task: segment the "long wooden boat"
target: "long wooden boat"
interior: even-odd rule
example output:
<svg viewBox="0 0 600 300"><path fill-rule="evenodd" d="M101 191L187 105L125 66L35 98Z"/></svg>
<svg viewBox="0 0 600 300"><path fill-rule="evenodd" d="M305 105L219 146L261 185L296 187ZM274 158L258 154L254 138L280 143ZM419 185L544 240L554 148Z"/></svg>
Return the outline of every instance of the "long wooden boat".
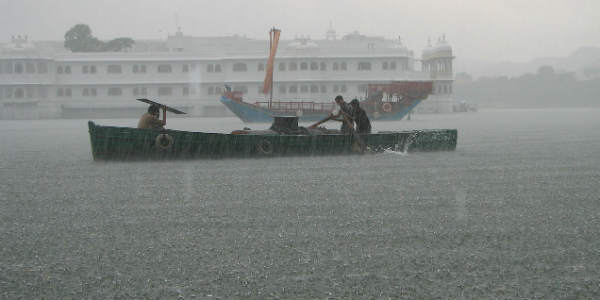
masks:
<svg viewBox="0 0 600 300"><path fill-rule="evenodd" d="M269 130L255 131L235 131L229 134L181 131L168 129L143 129L96 125L93 121L88 122L92 153L95 160L203 159L208 158L297 156L302 155L335 155L356 153L356 143L359 139L366 147L367 152L381 152L387 150L408 152L417 151L446 151L455 149L457 142L457 129L423 130L388 132L358 135L341 134L339 131L320 128L313 130L300 127L282 131L272 126Z"/></svg>

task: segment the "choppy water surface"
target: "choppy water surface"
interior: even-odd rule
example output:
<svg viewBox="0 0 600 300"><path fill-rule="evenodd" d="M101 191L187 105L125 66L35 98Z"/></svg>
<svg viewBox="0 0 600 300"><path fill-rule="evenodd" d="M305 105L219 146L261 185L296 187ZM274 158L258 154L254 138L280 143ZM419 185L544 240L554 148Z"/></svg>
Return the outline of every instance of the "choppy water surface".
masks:
<svg viewBox="0 0 600 300"><path fill-rule="evenodd" d="M308 298L312 299L371 298L592 298L600 295L600 110L565 109L561 110L504 110L448 115L414 115L412 121L374 123L375 130L418 128L459 128L459 140L456 152L281 158L240 160L236 159L123 163L92 162L86 120L0 121L0 299L82 299L133 298L166 299ZM236 119L169 119L169 128L224 132L246 126ZM134 126L137 120L95 120L100 124ZM251 124L256 130L268 126Z"/></svg>

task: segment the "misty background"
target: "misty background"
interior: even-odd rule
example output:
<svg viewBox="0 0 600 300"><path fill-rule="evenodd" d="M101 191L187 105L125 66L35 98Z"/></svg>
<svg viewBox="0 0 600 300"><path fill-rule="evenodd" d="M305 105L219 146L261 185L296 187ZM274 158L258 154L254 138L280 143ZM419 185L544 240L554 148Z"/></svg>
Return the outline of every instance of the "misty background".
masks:
<svg viewBox="0 0 600 300"><path fill-rule="evenodd" d="M283 30L282 38L290 40L300 36L321 39L330 26L342 35L356 31L369 36L381 36L387 39L401 38L405 45L418 53L428 45L428 38L433 42L444 33L454 50L455 98L486 107L579 106L598 106L600 67L600 22L598 16L600 1L589 0L571 1L554 0L548 1L482 1L472 0L450 1L389 1L385 0L365 1L352 0L348 1L279 1L271 0L249 1L236 0L212 1L108 0L104 1L52 0L1 0L0 43L8 42L13 35L26 34L33 40L62 41L67 30L76 24L83 23L91 27L95 36L104 41L117 37L130 37L137 41L146 40L163 40L179 27L190 36L226 36L239 35L255 39L267 40L267 30L275 25Z"/></svg>

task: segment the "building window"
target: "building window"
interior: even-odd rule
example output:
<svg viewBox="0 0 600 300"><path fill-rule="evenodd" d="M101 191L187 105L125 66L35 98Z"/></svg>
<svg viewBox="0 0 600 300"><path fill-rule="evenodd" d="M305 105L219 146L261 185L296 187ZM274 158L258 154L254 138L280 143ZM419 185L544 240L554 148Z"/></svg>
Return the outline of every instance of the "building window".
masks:
<svg viewBox="0 0 600 300"><path fill-rule="evenodd" d="M322 85L320 89L321 93L325 94L326 92L327 94L327 87L324 85Z"/></svg>
<svg viewBox="0 0 600 300"><path fill-rule="evenodd" d="M298 66L296 62L290 62L289 65L289 70L292 71L296 71L298 68Z"/></svg>
<svg viewBox="0 0 600 300"><path fill-rule="evenodd" d="M214 72L221 72L221 64L215 64L214 68Z"/></svg>
<svg viewBox="0 0 600 300"><path fill-rule="evenodd" d="M247 71L247 65L244 63L234 63L232 68L234 72L243 72Z"/></svg>
<svg viewBox="0 0 600 300"><path fill-rule="evenodd" d="M334 71L338 71L339 69L339 64L338 62L334 62L333 65L333 69Z"/></svg>
<svg viewBox="0 0 600 300"><path fill-rule="evenodd" d="M59 97L63 97L64 95L64 89L62 88L57 88L56 92L56 96Z"/></svg>
<svg viewBox="0 0 600 300"><path fill-rule="evenodd" d="M392 61L391 63L390 61L390 68L391 70L395 70L396 68L396 62Z"/></svg>
<svg viewBox="0 0 600 300"><path fill-rule="evenodd" d="M265 66L264 63L258 63L258 71L263 71L265 70Z"/></svg>
<svg viewBox="0 0 600 300"><path fill-rule="evenodd" d="M301 85L300 90L301 93L308 93L309 89L307 85Z"/></svg>
<svg viewBox="0 0 600 300"><path fill-rule="evenodd" d="M208 95L213 95L214 93L214 88L213 86L209 86L207 92Z"/></svg>
<svg viewBox="0 0 600 300"><path fill-rule="evenodd" d="M366 71L371 70L371 63L369 62L359 62L358 65L358 70Z"/></svg>
<svg viewBox="0 0 600 300"><path fill-rule="evenodd" d="M89 66L85 65L83 66L82 67L82 73L86 74L89 73Z"/></svg>
<svg viewBox="0 0 600 300"><path fill-rule="evenodd" d="M333 87L333 91L334 93L338 93L339 91L339 86L338 85L334 85Z"/></svg>
<svg viewBox="0 0 600 300"><path fill-rule="evenodd" d="M286 66L285 63L279 63L279 71L284 71L286 70Z"/></svg>
<svg viewBox="0 0 600 300"><path fill-rule="evenodd" d="M326 64L325 62L321 62L320 65L320 70L322 71L326 71Z"/></svg>
<svg viewBox="0 0 600 300"><path fill-rule="evenodd" d="M189 96L190 92L189 88L188 86L184 86L182 89L182 95L185 96Z"/></svg>
<svg viewBox="0 0 600 300"><path fill-rule="evenodd" d="M310 66L310 70L318 70L318 63L314 62L311 62Z"/></svg>
<svg viewBox="0 0 600 300"><path fill-rule="evenodd" d="M382 67L383 70L387 70L388 68L388 62L383 62Z"/></svg>
<svg viewBox="0 0 600 300"><path fill-rule="evenodd" d="M37 65L37 69L38 73L43 74L47 73L48 72L48 68L47 63L43 62L38 62Z"/></svg>
<svg viewBox="0 0 600 300"><path fill-rule="evenodd" d="M145 96L147 95L147 88L145 87L141 87L140 90L140 95Z"/></svg>
<svg viewBox="0 0 600 300"><path fill-rule="evenodd" d="M297 93L298 89L297 85L291 85L289 88L289 92L290 94Z"/></svg>
<svg viewBox="0 0 600 300"><path fill-rule="evenodd" d="M311 85L310 88L310 92L313 93L318 93L319 91L319 87L316 85Z"/></svg>
<svg viewBox="0 0 600 300"><path fill-rule="evenodd" d="M24 69L23 71L23 65L20 63L16 63L14 67L14 72L18 74L19 74L23 73Z"/></svg>
<svg viewBox="0 0 600 300"><path fill-rule="evenodd" d="M208 64L206 67L207 72L212 73L210 72L214 72L214 65L212 64Z"/></svg>
<svg viewBox="0 0 600 300"><path fill-rule="evenodd" d="M341 93L345 93L347 90L347 89L346 85L341 85L340 90Z"/></svg>
<svg viewBox="0 0 600 300"><path fill-rule="evenodd" d="M219 85L219 87L215 87L215 93L216 95L220 95L222 93L222 89Z"/></svg>
<svg viewBox="0 0 600 300"><path fill-rule="evenodd" d="M108 90L108 95L111 96L121 96L122 94L122 89L119 87L110 87Z"/></svg>
<svg viewBox="0 0 600 300"><path fill-rule="evenodd" d="M170 64L160 64L162 65L158 65L157 70L160 73L170 73L172 72L172 68Z"/></svg>
<svg viewBox="0 0 600 300"><path fill-rule="evenodd" d="M118 73L122 73L122 69L121 65L108 65L107 68L107 73L111 73L115 74Z"/></svg>
<svg viewBox="0 0 600 300"><path fill-rule="evenodd" d="M65 66L64 69L64 73L67 74L71 74L71 67L69 66Z"/></svg>
<svg viewBox="0 0 600 300"><path fill-rule="evenodd" d="M134 87L133 90L133 96L138 96L139 94L139 89L138 87Z"/></svg>
<svg viewBox="0 0 600 300"><path fill-rule="evenodd" d="M82 96L89 96L89 88L83 88L82 92Z"/></svg>
<svg viewBox="0 0 600 300"><path fill-rule="evenodd" d="M26 65L26 73L32 74L30 73L35 73L35 65L31 62L27 62Z"/></svg>
<svg viewBox="0 0 600 300"><path fill-rule="evenodd" d="M45 86L40 86L42 87L38 87L38 95L42 98L47 98L48 96L48 88Z"/></svg>
<svg viewBox="0 0 600 300"><path fill-rule="evenodd" d="M158 95L161 96L167 96L172 95L172 88L170 87L159 87L158 90Z"/></svg>
<svg viewBox="0 0 600 300"><path fill-rule="evenodd" d="M248 91L247 86L242 85L240 86L234 86L233 91L240 92L243 94L246 94Z"/></svg>
<svg viewBox="0 0 600 300"><path fill-rule="evenodd" d="M347 66L346 62L342 62L340 65L340 69L343 71L347 70Z"/></svg>
<svg viewBox="0 0 600 300"><path fill-rule="evenodd" d="M16 88L14 94L15 98L24 98L24 92L22 88Z"/></svg>
<svg viewBox="0 0 600 300"><path fill-rule="evenodd" d="M13 66L12 62L7 62L6 65L6 73L10 74L13 73Z"/></svg>
<svg viewBox="0 0 600 300"><path fill-rule="evenodd" d="M189 71L189 65L187 64L183 64L182 67L182 72L184 73L188 73Z"/></svg>
<svg viewBox="0 0 600 300"><path fill-rule="evenodd" d="M304 62L303 61L300 65L300 70L307 70L308 68L308 63Z"/></svg>
<svg viewBox="0 0 600 300"><path fill-rule="evenodd" d="M285 85L280 85L279 88L279 93L282 94L286 94L287 89Z"/></svg>
<svg viewBox="0 0 600 300"><path fill-rule="evenodd" d="M142 65L134 64L132 68L133 73L146 73L146 65Z"/></svg>
<svg viewBox="0 0 600 300"><path fill-rule="evenodd" d="M13 88L11 87L7 87L6 89L5 87L5 92L6 98L12 98L13 94Z"/></svg>
<svg viewBox="0 0 600 300"><path fill-rule="evenodd" d="M61 66L57 66L56 72L58 73L56 74L62 74L63 72L63 67Z"/></svg>
<svg viewBox="0 0 600 300"><path fill-rule="evenodd" d="M357 86L357 91L360 93L365 93L367 90L367 85L363 84L361 84Z"/></svg>

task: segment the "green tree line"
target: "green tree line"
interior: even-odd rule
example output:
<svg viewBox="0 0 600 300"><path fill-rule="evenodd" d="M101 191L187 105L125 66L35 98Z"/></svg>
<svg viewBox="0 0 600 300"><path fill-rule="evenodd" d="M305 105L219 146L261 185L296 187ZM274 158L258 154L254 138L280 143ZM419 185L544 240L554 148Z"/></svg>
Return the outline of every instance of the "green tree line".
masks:
<svg viewBox="0 0 600 300"><path fill-rule="evenodd" d="M93 36L91 28L85 24L77 24L68 30L65 35L64 47L71 50L73 52L100 52L115 51L113 52L123 51L131 47L135 43L133 39L126 37L124 37L113 39L107 42L104 42Z"/></svg>

